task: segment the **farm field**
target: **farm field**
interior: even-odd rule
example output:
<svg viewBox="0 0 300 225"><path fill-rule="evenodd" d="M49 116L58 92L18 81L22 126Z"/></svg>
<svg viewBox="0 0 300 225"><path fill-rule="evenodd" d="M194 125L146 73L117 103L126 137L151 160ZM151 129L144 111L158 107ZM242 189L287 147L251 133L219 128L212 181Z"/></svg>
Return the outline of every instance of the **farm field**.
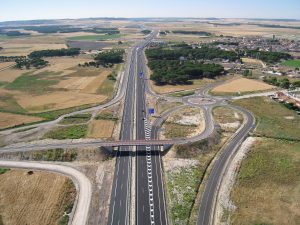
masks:
<svg viewBox="0 0 300 225"><path fill-rule="evenodd" d="M216 87L212 89L211 93L231 93L250 92L261 91L270 90L274 88L276 88L275 87L262 82L250 79L242 78L238 78Z"/></svg>
<svg viewBox="0 0 300 225"><path fill-rule="evenodd" d="M38 117L23 115L7 113L0 112L0 127L1 129L9 127L17 126L23 124L36 122L44 120L42 118Z"/></svg>
<svg viewBox="0 0 300 225"><path fill-rule="evenodd" d="M16 170L12 169L0 175L0 223L3 224L13 224L17 225L30 224L60 224L63 219L64 212L69 213L72 208L76 195L76 191L72 182L66 177L52 173L34 171L32 175L29 175L27 170Z"/></svg>
<svg viewBox="0 0 300 225"><path fill-rule="evenodd" d="M242 58L242 62L245 64L253 65L262 66L263 64L263 62L261 60L249 58Z"/></svg>
<svg viewBox="0 0 300 225"><path fill-rule="evenodd" d="M287 224L292 225L296 225L300 223L299 201L300 195L299 191L300 187L300 179L299 174L300 166L300 141L295 142L269 138L259 138L251 148L246 158L242 163L240 170L238 174L236 183L231 194L233 203L237 209L230 214L230 224L238 225L239 224L267 224L282 225Z"/></svg>
<svg viewBox="0 0 300 225"><path fill-rule="evenodd" d="M119 34L113 34L111 35L86 35L70 37L69 36L68 40L75 40L92 41L99 41L103 40L116 39L121 37L123 35Z"/></svg>
<svg viewBox="0 0 300 225"><path fill-rule="evenodd" d="M299 69L300 65L300 60L290 60L283 62L282 65L290 67L294 67L294 68L298 67Z"/></svg>
<svg viewBox="0 0 300 225"><path fill-rule="evenodd" d="M115 122L111 120L93 120L89 125L87 135L88 138L111 138L112 136L115 124Z"/></svg>

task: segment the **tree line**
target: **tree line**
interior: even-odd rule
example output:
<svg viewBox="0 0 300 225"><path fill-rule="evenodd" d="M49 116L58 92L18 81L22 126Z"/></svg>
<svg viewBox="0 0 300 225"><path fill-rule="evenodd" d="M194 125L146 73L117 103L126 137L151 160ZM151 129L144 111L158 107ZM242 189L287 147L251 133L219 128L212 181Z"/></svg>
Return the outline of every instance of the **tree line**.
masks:
<svg viewBox="0 0 300 225"><path fill-rule="evenodd" d="M27 56L30 58L36 58L47 57L64 56L72 56L79 55L80 53L80 49L78 48L71 48L67 49L64 48L60 49L55 49L41 50L32 52Z"/></svg>
<svg viewBox="0 0 300 225"><path fill-rule="evenodd" d="M98 67L101 66L107 67L111 67L115 64L122 63L123 61L123 56L125 52L123 49L117 49L113 50L110 50L99 53L94 57L94 61L90 62L87 62L83 64L79 64L79 66L87 67L90 66Z"/></svg>
<svg viewBox="0 0 300 225"><path fill-rule="evenodd" d="M251 50L246 50L244 53L245 56L253 58L256 58L265 62L270 63L275 63L280 61L284 59L285 60L291 59L292 57L290 54L281 52L271 52L267 51Z"/></svg>
<svg viewBox="0 0 300 225"><path fill-rule="evenodd" d="M49 62L44 60L41 58L28 58L24 57L26 58L19 58L15 60L16 64L16 66L15 67L19 69L24 69L22 68L31 69L29 68L34 67L38 69L42 68L48 65Z"/></svg>

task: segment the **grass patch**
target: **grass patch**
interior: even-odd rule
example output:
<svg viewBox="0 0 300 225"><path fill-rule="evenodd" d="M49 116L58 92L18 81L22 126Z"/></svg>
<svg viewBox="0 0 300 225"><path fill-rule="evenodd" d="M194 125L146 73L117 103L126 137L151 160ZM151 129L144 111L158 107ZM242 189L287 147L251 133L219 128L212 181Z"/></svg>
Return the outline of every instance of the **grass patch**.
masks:
<svg viewBox="0 0 300 225"><path fill-rule="evenodd" d="M282 65L290 67L299 68L300 66L300 60L288 60L283 62L282 61Z"/></svg>
<svg viewBox="0 0 300 225"><path fill-rule="evenodd" d="M49 150L42 152L37 152L33 154L32 159L38 161L54 161L71 162L77 159L77 151L73 150L55 149L51 150Z"/></svg>
<svg viewBox="0 0 300 225"><path fill-rule="evenodd" d="M185 91L181 92L173 93L169 94L169 96L174 97L183 97L193 95L195 94L195 91Z"/></svg>
<svg viewBox="0 0 300 225"><path fill-rule="evenodd" d="M172 219L175 224L187 224L193 204L194 200L196 196L200 178L201 178L201 172L197 166L193 166L186 168L176 169L172 171L167 172L168 181L167 184L169 194L172 201L170 205L170 210Z"/></svg>
<svg viewBox="0 0 300 225"><path fill-rule="evenodd" d="M0 168L0 175L5 173L11 169L5 168Z"/></svg>
<svg viewBox="0 0 300 225"><path fill-rule="evenodd" d="M73 125L75 126L65 127L59 127L54 129L50 131L44 135L44 138L59 139L59 140L68 139L75 139L84 138L86 135L88 126L86 125Z"/></svg>
<svg viewBox="0 0 300 225"><path fill-rule="evenodd" d="M113 115L114 114L106 113L102 113L104 114L100 114L95 117L96 120L105 120L118 121L118 118Z"/></svg>
<svg viewBox="0 0 300 225"><path fill-rule="evenodd" d="M232 193L232 198L237 208L231 215L231 220L232 224L299 224L300 220L300 214L297 207L300 196L299 187L300 189L300 142L296 141L289 141L277 139L262 138L253 146L247 157L243 162L239 171L236 184Z"/></svg>
<svg viewBox="0 0 300 225"><path fill-rule="evenodd" d="M13 82L6 85L6 89L12 90L16 90L34 94L41 94L45 93L50 90L54 90L49 86L54 85L58 83L58 79L44 79L54 74L52 73L47 72L43 72L35 75L30 74L32 73L25 73L19 77L14 80Z"/></svg>
<svg viewBox="0 0 300 225"><path fill-rule="evenodd" d="M79 114L67 117L66 117L59 123L62 124L74 124L87 123L90 119L92 115L88 113L84 114Z"/></svg>
<svg viewBox="0 0 300 225"><path fill-rule="evenodd" d="M300 118L295 111L289 110L285 106L270 99L266 97L256 97L252 98L234 101L234 104L236 104L251 111L255 115L258 125L254 133L255 135L269 137L285 139L294 140L300 140ZM291 119L286 119L290 117Z"/></svg>
<svg viewBox="0 0 300 225"><path fill-rule="evenodd" d="M51 111L39 113L31 114L29 115L41 117L46 119L49 120L53 120L58 118L59 116L73 112L85 109L90 108L97 105L98 104L89 104L85 105L74 107L64 109L60 110Z"/></svg>
<svg viewBox="0 0 300 225"><path fill-rule="evenodd" d="M110 34L112 35L107 34L105 35L88 35L76 36L68 38L68 40L74 40L79 41L77 40L88 41L101 41L111 39L116 39L121 37L123 35L119 34Z"/></svg>
<svg viewBox="0 0 300 225"><path fill-rule="evenodd" d="M197 127L196 125L183 125L171 122L166 122L164 123L164 127L165 131L164 134L166 138L175 138L186 137L190 135L190 134L194 132Z"/></svg>

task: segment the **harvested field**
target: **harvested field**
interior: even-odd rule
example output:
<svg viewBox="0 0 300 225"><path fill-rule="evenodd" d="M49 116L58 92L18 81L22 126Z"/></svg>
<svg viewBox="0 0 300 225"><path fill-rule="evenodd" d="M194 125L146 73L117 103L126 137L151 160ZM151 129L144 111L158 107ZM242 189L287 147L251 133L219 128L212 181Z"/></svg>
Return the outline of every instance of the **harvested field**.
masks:
<svg viewBox="0 0 300 225"><path fill-rule="evenodd" d="M44 58L49 62L49 66L46 67L36 71L34 74L40 73L43 72L48 72L48 71L56 73L61 73L60 75L62 76L71 74L77 71L72 67L74 67L81 63L87 62L92 60L90 60L85 58L73 57L56 57L54 58Z"/></svg>
<svg viewBox="0 0 300 225"><path fill-rule="evenodd" d="M13 82L13 81L24 73L26 72L33 71L31 70L22 70L10 68L2 71L0 71L0 82Z"/></svg>
<svg viewBox="0 0 300 225"><path fill-rule="evenodd" d="M0 112L0 129L4 129L3 128L15 126L23 124L37 122L43 120L42 118L31 116L22 115L16 114L6 113Z"/></svg>
<svg viewBox="0 0 300 225"><path fill-rule="evenodd" d="M111 138L113 133L114 125L115 127L115 122L111 120L94 120L89 124L87 137L90 138Z"/></svg>
<svg viewBox="0 0 300 225"><path fill-rule="evenodd" d="M212 90L213 93L229 93L248 92L260 91L269 90L275 88L275 87L265 83L258 81L250 79L242 78L238 78L216 87L213 89Z"/></svg>
<svg viewBox="0 0 300 225"><path fill-rule="evenodd" d="M66 209L72 207L76 194L75 188L72 182L66 177L52 173L34 171L32 175L29 175L26 170L10 170L0 176L0 213L3 224L12 224L17 225L32 224L43 224L47 225L54 224L59 224L60 221Z"/></svg>
<svg viewBox="0 0 300 225"><path fill-rule="evenodd" d="M16 97L19 104L24 108L30 112L42 112L52 110L62 109L67 108L83 105L103 102L107 97L102 95L98 95L90 94L80 93L73 91L64 92L62 91L59 91L51 93L36 96L34 95L19 95Z"/></svg>
<svg viewBox="0 0 300 225"><path fill-rule="evenodd" d="M98 88L100 87L110 73L109 69L104 71L101 74L97 76L74 77L68 77L65 79L60 81L57 85L53 86L55 88L62 88L70 90L78 90L82 93L97 93Z"/></svg>
<svg viewBox="0 0 300 225"><path fill-rule="evenodd" d="M25 56L34 51L48 49L55 49L66 48L66 45L64 44L46 43L41 44L33 43L28 43L19 39L15 40L9 40L9 41L5 43L5 47L2 51L1 49L0 55L5 56ZM35 39L37 38L32 38ZM25 43L21 43L24 42L25 42Z"/></svg>
<svg viewBox="0 0 300 225"><path fill-rule="evenodd" d="M0 70L15 64L14 62L0 62Z"/></svg>
<svg viewBox="0 0 300 225"><path fill-rule="evenodd" d="M249 58L242 58L242 62L245 64L255 65L262 66L263 64L263 62L261 60Z"/></svg>

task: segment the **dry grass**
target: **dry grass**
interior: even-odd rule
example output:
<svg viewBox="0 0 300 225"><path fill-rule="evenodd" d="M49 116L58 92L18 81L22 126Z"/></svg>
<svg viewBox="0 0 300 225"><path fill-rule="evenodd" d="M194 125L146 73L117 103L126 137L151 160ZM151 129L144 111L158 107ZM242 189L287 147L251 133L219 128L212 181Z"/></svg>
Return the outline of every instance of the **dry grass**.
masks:
<svg viewBox="0 0 300 225"><path fill-rule="evenodd" d="M249 58L242 58L242 62L245 64L255 65L262 66L263 62L261 60Z"/></svg>
<svg viewBox="0 0 300 225"><path fill-rule="evenodd" d="M164 132L162 134L164 137L169 138L190 137L194 136L201 133L204 130L205 126L202 113L198 108L188 107L187 108L181 109L170 115L166 121L163 125Z"/></svg>
<svg viewBox="0 0 300 225"><path fill-rule="evenodd" d="M22 115L16 114L4 113L0 112L0 128L3 129L1 128L11 127L24 124L29 123L37 122L43 120L42 118L31 116Z"/></svg>
<svg viewBox="0 0 300 225"><path fill-rule="evenodd" d="M237 183L231 195L235 205L237 206L236 210L231 217L231 224L260 224L289 225L295 225L300 224L300 205L299 201L300 195L300 178L299 174L300 166L300 142L290 142L273 139L260 139L252 148L248 156L243 162L239 171Z"/></svg>
<svg viewBox="0 0 300 225"><path fill-rule="evenodd" d="M72 205L75 199L76 192L74 187L67 178L56 174L45 172L35 172L31 175L28 175L26 170L11 170L0 176L0 214L2 218L3 224L12 224L17 225L32 224L57 224L64 213L66 207Z"/></svg>
<svg viewBox="0 0 300 225"><path fill-rule="evenodd" d="M92 138L111 138L112 136L115 124L115 122L111 120L94 120L89 124L87 137Z"/></svg>
<svg viewBox="0 0 300 225"><path fill-rule="evenodd" d="M42 112L55 110L73 107L83 105L96 103L100 103L106 100L107 96L100 95L80 93L73 91L66 91L68 92L60 91L50 93L36 96L37 95L29 95L31 94L24 95L20 95L16 96L17 101L22 107L30 112Z"/></svg>
<svg viewBox="0 0 300 225"><path fill-rule="evenodd" d="M216 87L213 89L212 90L213 93L230 93L249 92L260 91L269 90L275 88L275 87L262 82L250 79L242 78L238 78L240 79L235 79L231 81Z"/></svg>

